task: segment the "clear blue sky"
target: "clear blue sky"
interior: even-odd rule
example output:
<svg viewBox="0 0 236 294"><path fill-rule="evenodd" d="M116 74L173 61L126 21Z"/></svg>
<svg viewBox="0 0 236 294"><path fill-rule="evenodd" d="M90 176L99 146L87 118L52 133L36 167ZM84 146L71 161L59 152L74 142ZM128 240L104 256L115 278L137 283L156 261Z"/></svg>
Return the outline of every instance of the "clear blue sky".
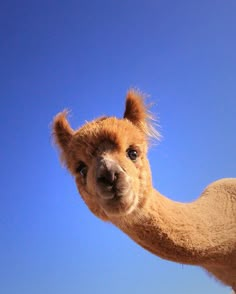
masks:
<svg viewBox="0 0 236 294"><path fill-rule="evenodd" d="M50 124L54 115L65 107L72 109L71 124L75 127L82 125L85 121L104 114L122 116L125 93L130 86L134 86L151 95L150 101L156 102L152 110L159 115L163 141L149 151L155 187L170 198L180 201L190 201L196 198L208 183L223 177L236 177L236 0L210 0L190 1L186 0L116 1L107 0L87 1L24 1L8 0L0 3L0 130L1 134L0 171L1 186L0 201L0 294L43 294L140 293L171 293L192 294L203 293L226 294L229 290L208 277L202 270L161 260L140 248L116 228L95 218L88 210L77 193L72 177L60 166L57 153L51 142Z"/></svg>

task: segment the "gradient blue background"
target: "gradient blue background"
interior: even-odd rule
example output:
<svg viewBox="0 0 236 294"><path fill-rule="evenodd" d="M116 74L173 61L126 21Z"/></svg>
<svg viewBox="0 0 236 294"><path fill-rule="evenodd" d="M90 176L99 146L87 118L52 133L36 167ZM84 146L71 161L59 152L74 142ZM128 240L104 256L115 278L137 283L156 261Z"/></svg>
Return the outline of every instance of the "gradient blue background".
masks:
<svg viewBox="0 0 236 294"><path fill-rule="evenodd" d="M186 0L118 1L104 0L98 1L24 1L9 1L0 3L0 130L1 134L0 171L1 190L0 197L0 294L43 294L140 293L209 293L220 294L229 293L230 289L218 284L200 269L164 261L143 250L116 228L95 218L88 210L77 193L72 177L60 165L57 152L51 141L50 124L54 115L66 107L72 109L71 123L74 128L102 114L122 116L124 108L124 99L127 89L134 86L151 95L149 101L156 102L152 110L159 116L163 141L150 149L149 156L153 172L153 181L156 188L173 199L180 201L190 201L197 198L207 184L222 177L236 177L236 0L210 0L190 1Z"/></svg>

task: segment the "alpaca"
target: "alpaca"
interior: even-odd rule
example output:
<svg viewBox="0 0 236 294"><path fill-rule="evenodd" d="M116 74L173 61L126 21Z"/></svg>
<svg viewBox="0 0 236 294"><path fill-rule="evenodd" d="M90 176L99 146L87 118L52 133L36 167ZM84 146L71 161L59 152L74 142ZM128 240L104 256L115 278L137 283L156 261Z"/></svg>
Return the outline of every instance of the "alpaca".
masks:
<svg viewBox="0 0 236 294"><path fill-rule="evenodd" d="M152 126L150 122L150 116L142 95L134 90L129 90L126 99L126 106L123 119L119 119L115 117L102 117L87 123L77 130L73 130L68 123L66 111L59 113L53 120L53 136L61 154L61 159L75 179L78 190L84 201L93 214L102 220L111 222L119 228L143 248L162 258L180 263L201 266L225 285L231 286L236 294L236 178L227 178L219 180L209 185L197 200L191 203L181 203L170 200L156 190L152 185L151 173L147 157L148 143L150 137L157 137L158 133Z"/></svg>

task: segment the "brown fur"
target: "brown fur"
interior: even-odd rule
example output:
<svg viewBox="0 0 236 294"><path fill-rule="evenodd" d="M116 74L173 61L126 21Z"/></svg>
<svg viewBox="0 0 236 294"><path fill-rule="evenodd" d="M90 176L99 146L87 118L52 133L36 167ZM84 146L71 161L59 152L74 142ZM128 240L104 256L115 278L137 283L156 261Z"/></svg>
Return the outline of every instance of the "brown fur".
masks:
<svg viewBox="0 0 236 294"><path fill-rule="evenodd" d="M107 117L89 122L76 131L72 130L66 118L66 112L59 113L54 119L53 130L55 141L61 152L61 158L74 177L80 194L90 210L99 218L112 222L127 234L136 242L149 251L163 258L177 262L201 266L225 284L236 289L236 179L223 179L210 184L195 202L185 204L172 201L162 195L153 188L148 160L146 156L149 136L158 137L158 133L151 127L149 115L141 94L132 90L127 93L126 106L123 120L112 117Z"/></svg>

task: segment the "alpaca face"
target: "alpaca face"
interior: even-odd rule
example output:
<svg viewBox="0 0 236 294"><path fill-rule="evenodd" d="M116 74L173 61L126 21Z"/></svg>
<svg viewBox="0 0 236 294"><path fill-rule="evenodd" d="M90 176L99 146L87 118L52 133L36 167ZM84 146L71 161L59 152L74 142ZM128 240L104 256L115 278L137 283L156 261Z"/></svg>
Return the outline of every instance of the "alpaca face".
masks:
<svg viewBox="0 0 236 294"><path fill-rule="evenodd" d="M134 210L138 204L144 188L144 183L147 182L147 169L146 150L147 148L144 136L140 131L127 120L119 120L115 118L107 118L102 120L98 120L88 124L83 127L75 134L70 147L72 154L70 170L74 175L79 192L91 210L98 215L104 214L108 217L114 215L122 215L127 214Z"/></svg>
<svg viewBox="0 0 236 294"><path fill-rule="evenodd" d="M95 120L86 124L76 131L72 130L67 121L64 113L60 113L54 120L54 134L56 141L60 148L63 162L64 162L75 179L76 184L80 194L87 205L92 212L101 219L108 220L114 216L126 215L134 211L137 206L142 204L145 197L145 191L149 190L151 185L151 179L148 161L146 157L147 149L147 140L146 109L144 106L142 98L135 92L130 92L130 96L127 97L125 114L123 119L118 119L114 117L106 117Z"/></svg>

